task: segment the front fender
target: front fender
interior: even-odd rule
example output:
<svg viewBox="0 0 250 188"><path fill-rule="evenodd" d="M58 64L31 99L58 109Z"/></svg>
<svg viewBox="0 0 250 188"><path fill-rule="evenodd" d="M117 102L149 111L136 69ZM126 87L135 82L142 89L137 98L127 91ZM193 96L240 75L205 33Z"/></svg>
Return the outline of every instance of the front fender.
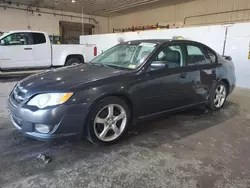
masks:
<svg viewBox="0 0 250 188"><path fill-rule="evenodd" d="M132 99L131 95L129 94L125 88L118 86L110 86L105 85L100 87L95 87L87 89L83 90L85 91L80 91L76 93L78 101L78 103L93 103L98 100L102 99L109 96L124 96L133 102ZM110 87L111 87L113 88L111 89Z"/></svg>

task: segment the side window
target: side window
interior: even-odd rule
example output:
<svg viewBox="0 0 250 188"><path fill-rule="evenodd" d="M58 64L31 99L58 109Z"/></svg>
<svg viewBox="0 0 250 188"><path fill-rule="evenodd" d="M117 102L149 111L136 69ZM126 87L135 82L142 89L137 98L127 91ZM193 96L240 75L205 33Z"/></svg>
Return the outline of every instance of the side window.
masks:
<svg viewBox="0 0 250 188"><path fill-rule="evenodd" d="M166 68L175 68L183 66L183 53L181 47L178 45L170 45L163 47L161 51L160 52L156 54L155 58L153 58L153 62L156 61L160 61L158 62L164 63Z"/></svg>
<svg viewBox="0 0 250 188"><path fill-rule="evenodd" d="M205 57L205 56L202 51L198 46L192 45L188 45L186 46L187 48L187 65L195 65L204 64L208 63L206 58Z"/></svg>
<svg viewBox="0 0 250 188"><path fill-rule="evenodd" d="M214 52L207 48L206 49L209 59L210 63L216 63L217 61L217 56Z"/></svg>
<svg viewBox="0 0 250 188"><path fill-rule="evenodd" d="M46 39L44 34L40 33L32 33L33 39L33 43L36 44L41 44L46 43Z"/></svg>
<svg viewBox="0 0 250 188"><path fill-rule="evenodd" d="M15 33L11 34L2 39L1 39L0 43L4 45L29 45L30 43L29 37L27 33Z"/></svg>

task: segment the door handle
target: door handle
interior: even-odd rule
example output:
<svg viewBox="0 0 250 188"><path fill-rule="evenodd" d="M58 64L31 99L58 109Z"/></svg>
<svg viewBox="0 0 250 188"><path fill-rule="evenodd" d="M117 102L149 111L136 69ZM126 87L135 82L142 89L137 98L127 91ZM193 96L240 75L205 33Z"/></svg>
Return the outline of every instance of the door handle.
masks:
<svg viewBox="0 0 250 188"><path fill-rule="evenodd" d="M186 78L187 77L187 73L181 73L180 78Z"/></svg>
<svg viewBox="0 0 250 188"><path fill-rule="evenodd" d="M24 48L24 50L32 50L32 48Z"/></svg>

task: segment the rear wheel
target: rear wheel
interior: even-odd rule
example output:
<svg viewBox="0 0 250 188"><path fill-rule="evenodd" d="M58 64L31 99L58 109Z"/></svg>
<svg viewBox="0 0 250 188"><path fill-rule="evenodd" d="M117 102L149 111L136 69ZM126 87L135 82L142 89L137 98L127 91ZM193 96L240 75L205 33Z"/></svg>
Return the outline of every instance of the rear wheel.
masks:
<svg viewBox="0 0 250 188"><path fill-rule="evenodd" d="M130 111L127 105L124 101L119 98L115 97L108 97L98 102L93 106L91 110L86 124L85 133L88 140L97 145L110 145L116 143L123 136L127 129L128 125L130 122Z"/></svg>
<svg viewBox="0 0 250 188"><path fill-rule="evenodd" d="M220 81L220 82L216 84L214 88L212 90L210 97L210 101L209 105L212 110L217 110L221 109L224 105L226 101L228 92L227 89L227 88L226 84L222 81Z"/></svg>
<svg viewBox="0 0 250 188"><path fill-rule="evenodd" d="M69 66L81 64L82 63L80 59L76 58L72 58L68 60L67 60L65 64L65 66Z"/></svg>

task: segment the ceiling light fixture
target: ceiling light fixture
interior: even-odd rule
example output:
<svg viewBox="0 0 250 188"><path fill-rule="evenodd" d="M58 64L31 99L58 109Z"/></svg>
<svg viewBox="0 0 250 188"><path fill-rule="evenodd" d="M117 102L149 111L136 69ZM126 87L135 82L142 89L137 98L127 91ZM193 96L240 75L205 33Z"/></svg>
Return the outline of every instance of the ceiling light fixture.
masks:
<svg viewBox="0 0 250 188"><path fill-rule="evenodd" d="M73 0L72 1L72 3L75 3L77 1Z"/></svg>

